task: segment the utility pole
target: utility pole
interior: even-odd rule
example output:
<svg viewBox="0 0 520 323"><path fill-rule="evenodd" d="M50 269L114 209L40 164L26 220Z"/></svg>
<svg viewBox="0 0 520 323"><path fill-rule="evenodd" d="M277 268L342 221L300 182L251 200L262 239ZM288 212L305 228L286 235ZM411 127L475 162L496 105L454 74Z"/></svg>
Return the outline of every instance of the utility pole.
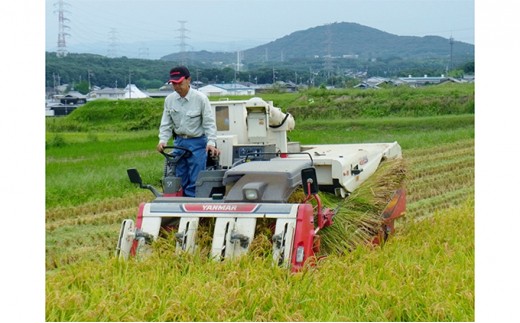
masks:
<svg viewBox="0 0 520 323"><path fill-rule="evenodd" d="M131 87L131 73L132 75L131 71L129 71L128 82L129 100L130 98L131 100L131 94L132 90Z"/></svg>
<svg viewBox="0 0 520 323"><path fill-rule="evenodd" d="M325 58L325 69L327 73L327 78L330 78L331 74L331 71L333 71L332 60L332 54L331 50L332 40L332 36L330 28L331 28L331 24L328 24L326 30L326 38L327 50L327 54Z"/></svg>
<svg viewBox="0 0 520 323"><path fill-rule="evenodd" d="M453 37L450 36L449 42L450 44L450 61L449 65L448 72L452 69L453 59L453 49L454 41Z"/></svg>
<svg viewBox="0 0 520 323"><path fill-rule="evenodd" d="M60 75L58 74L54 74L53 72L53 80L54 94L58 94L58 86L60 86Z"/></svg>
<svg viewBox="0 0 520 323"><path fill-rule="evenodd" d="M66 23L69 19L65 17L65 12L67 12L65 9L65 5L69 5L65 1L59 0L58 3L53 4L58 6L58 30L57 53L56 52L57 57L63 57L67 56L68 52L66 48L66 37L71 35L65 31L71 29Z"/></svg>
<svg viewBox="0 0 520 323"><path fill-rule="evenodd" d="M236 57L237 61L236 66L236 72L239 72L240 70L240 63L241 59L240 58L241 52L238 50L236 54L237 55Z"/></svg>
<svg viewBox="0 0 520 323"><path fill-rule="evenodd" d="M88 83L89 93L91 90L91 74L92 74L91 70L88 70Z"/></svg>

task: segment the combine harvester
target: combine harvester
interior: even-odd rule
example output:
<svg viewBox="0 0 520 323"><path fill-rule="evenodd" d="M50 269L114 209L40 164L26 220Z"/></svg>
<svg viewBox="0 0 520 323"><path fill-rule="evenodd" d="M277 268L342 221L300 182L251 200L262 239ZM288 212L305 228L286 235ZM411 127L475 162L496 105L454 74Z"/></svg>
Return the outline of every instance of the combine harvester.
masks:
<svg viewBox="0 0 520 323"><path fill-rule="evenodd" d="M222 151L218 161L208 158L208 168L200 174L197 182L196 197L183 197L179 178L175 177L175 166L178 161L192 152L170 146L175 153L163 153L166 159L161 193L151 185L144 185L137 169L128 169L129 181L152 191L156 198L150 202L140 204L136 221L129 219L123 220L115 254L123 259L140 254L150 249L150 244L173 226L177 252L194 252L198 247L198 233L204 221L211 221L212 234L210 257L219 260L241 256L249 251L260 221L268 221L271 234L273 262L295 272L320 255L320 230L332 225L337 211L324 206L317 191L323 191L345 199L370 177L374 174L384 160L401 158L401 148L397 142L389 143L306 145L287 141L287 132L294 129L295 122L292 116L260 98L255 97L245 101L220 101L210 102L215 112L218 132L217 147ZM380 230L374 235L374 241L379 241L394 231L394 220L403 214L405 207L405 191L401 188L392 193L387 206L381 214ZM303 190L299 201L293 202L295 192Z"/></svg>

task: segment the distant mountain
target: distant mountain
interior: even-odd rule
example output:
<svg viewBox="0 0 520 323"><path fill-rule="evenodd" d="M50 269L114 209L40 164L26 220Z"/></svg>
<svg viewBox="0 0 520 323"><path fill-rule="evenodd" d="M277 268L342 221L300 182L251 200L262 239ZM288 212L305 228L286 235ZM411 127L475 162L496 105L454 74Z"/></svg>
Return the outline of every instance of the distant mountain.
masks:
<svg viewBox="0 0 520 323"><path fill-rule="evenodd" d="M157 55L157 48L147 54L144 49L151 47L152 43L141 43L133 45L133 50L140 59L117 55L109 58L101 53L93 56L91 49L84 52L92 54L79 54L71 52L66 57L58 58L55 52L46 52L46 87L52 88L60 84L71 84L88 80L92 85L113 87L133 81L140 89L157 88L163 85L169 69L174 65L181 63L188 65L195 75L195 79L207 83L230 83L239 80L264 84L273 83L278 80L309 84L325 84L332 85L344 82L346 78L363 78L373 76L441 75L447 73L474 73L474 45L435 36L416 37L412 36L399 36L354 23L343 22L324 25L296 32L262 45L251 44L251 48L237 52L232 48L219 51L202 50L164 55ZM172 52L174 48L168 49L165 43L161 53ZM149 59L149 55L157 58Z"/></svg>
<svg viewBox="0 0 520 323"><path fill-rule="evenodd" d="M109 57L120 57L125 56L129 58L154 59L159 59L165 55L179 50L179 45L171 40L146 40L146 41L119 43L115 46L108 42L85 43L71 44L67 44L67 49L69 53L87 53L101 55ZM191 41L187 47L193 52L199 51L222 52L230 53L242 49L260 45L260 41L254 41L245 40L238 42L198 41ZM57 47L51 47L50 52L56 51Z"/></svg>
<svg viewBox="0 0 520 323"><path fill-rule="evenodd" d="M453 40L450 45L450 39L443 38L438 36L399 36L355 23L340 22L311 28L302 31L298 31L263 45L245 50L240 53L241 62L250 63L273 61L330 57L341 57L367 59L385 59L396 57L403 59L423 59L448 58L452 55L455 60L474 60L474 45ZM210 62L221 61L225 63L236 62L238 53L201 51L193 51L184 53L175 53L164 56L161 60L176 61L188 56L190 60L198 62Z"/></svg>

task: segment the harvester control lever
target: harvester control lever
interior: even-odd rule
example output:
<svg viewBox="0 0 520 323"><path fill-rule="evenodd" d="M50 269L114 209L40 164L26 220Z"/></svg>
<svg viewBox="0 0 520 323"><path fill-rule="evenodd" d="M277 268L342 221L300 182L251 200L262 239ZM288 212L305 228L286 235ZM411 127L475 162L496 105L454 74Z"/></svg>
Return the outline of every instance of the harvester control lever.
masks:
<svg viewBox="0 0 520 323"><path fill-rule="evenodd" d="M231 232L230 241L234 243L237 241L239 241L242 248L247 248L249 244L249 237L246 236L235 231Z"/></svg>

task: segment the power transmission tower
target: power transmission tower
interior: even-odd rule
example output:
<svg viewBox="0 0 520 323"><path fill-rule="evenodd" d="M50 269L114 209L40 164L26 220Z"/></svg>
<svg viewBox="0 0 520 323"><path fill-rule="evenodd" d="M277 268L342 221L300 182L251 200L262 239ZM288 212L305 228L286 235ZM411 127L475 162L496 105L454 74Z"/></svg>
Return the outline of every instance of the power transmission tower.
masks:
<svg viewBox="0 0 520 323"><path fill-rule="evenodd" d="M452 66L453 62L453 49L454 41L453 37L450 36L449 42L450 44L450 59L448 71L450 71L451 70L453 65Z"/></svg>
<svg viewBox="0 0 520 323"><path fill-rule="evenodd" d="M57 50L57 54L56 52L57 57L65 57L68 53L66 46L66 37L71 35L65 31L71 28L65 23L71 20L65 17L65 12L69 12L65 10L65 6L68 5L64 0L60 0L53 5L59 8L54 12L58 12L58 33Z"/></svg>
<svg viewBox="0 0 520 323"><path fill-rule="evenodd" d="M186 36L186 32L190 31L185 28L185 23L186 25L187 21L180 21L178 22L182 25L181 26L177 31L179 31L180 35L179 37L180 41L179 45L180 51L181 65L185 65L187 64L186 49L187 45L185 40L190 38Z"/></svg>
<svg viewBox="0 0 520 323"><path fill-rule="evenodd" d="M109 47L107 55L109 57L113 57L111 58L117 57L117 50L118 44L117 29L115 28L111 28L109 32L109 41L110 39Z"/></svg>

